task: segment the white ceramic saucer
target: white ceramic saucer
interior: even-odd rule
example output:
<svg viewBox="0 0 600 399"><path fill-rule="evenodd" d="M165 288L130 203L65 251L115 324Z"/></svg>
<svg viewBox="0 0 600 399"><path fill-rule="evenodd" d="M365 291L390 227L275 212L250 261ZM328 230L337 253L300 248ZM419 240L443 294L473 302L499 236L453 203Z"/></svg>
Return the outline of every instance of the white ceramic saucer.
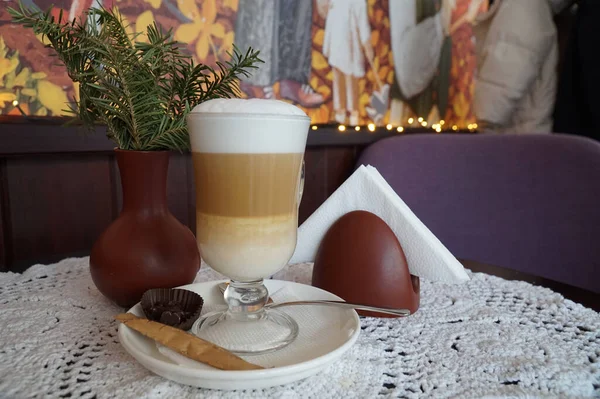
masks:
<svg viewBox="0 0 600 399"><path fill-rule="evenodd" d="M300 329L298 338L290 345L276 352L258 356L244 356L246 360L267 367L263 370L241 371L222 371L203 364L185 359L178 360L176 356L165 356L158 350L154 341L145 337L122 324L119 327L118 333L121 344L135 359L152 372L171 380L184 384L200 387L225 390L262 388L294 382L310 376L324 369L342 356L356 341L360 332L360 322L356 311L320 306L300 306L280 309L296 319ZM337 296L315 287L291 282L275 280L265 280L265 284L274 298L281 292L298 300L320 299L341 300ZM223 305L223 298L217 286L222 280L188 285L181 287L198 293L204 298L206 308L212 310L216 306ZM139 316L144 316L139 303L128 311Z"/></svg>

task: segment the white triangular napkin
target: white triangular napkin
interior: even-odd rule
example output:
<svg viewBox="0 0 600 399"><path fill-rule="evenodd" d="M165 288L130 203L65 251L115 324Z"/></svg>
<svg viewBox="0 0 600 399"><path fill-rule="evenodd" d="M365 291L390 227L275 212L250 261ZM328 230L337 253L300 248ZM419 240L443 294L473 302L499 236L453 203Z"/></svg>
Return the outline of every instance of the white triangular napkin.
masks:
<svg viewBox="0 0 600 399"><path fill-rule="evenodd" d="M385 221L396 235L406 255L410 273L428 280L450 283L457 283L470 280L463 267L449 251L417 217L391 187L373 166L361 166L299 227L297 246L290 263L310 262L314 260L322 239L333 223L345 214L355 210L363 210L371 212Z"/></svg>

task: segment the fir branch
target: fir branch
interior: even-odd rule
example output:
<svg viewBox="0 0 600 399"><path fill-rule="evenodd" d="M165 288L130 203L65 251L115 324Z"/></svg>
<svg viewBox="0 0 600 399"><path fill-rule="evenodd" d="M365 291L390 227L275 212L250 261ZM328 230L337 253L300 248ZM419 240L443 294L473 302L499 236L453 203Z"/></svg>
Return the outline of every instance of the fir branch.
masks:
<svg viewBox="0 0 600 399"><path fill-rule="evenodd" d="M238 79L242 76L246 77L250 75L249 69L257 68L256 63L257 58L261 62L263 61L258 58L259 52L249 48L244 56L234 44L233 49L233 53L227 52L231 59L225 63L217 62L221 73L217 73L211 68L209 68L210 72L215 78L208 86L204 92L200 97L198 103L211 99L218 98L227 98L239 96L239 88L237 84Z"/></svg>
<svg viewBox="0 0 600 399"><path fill-rule="evenodd" d="M155 23L146 28L147 43L134 41L139 32L132 38L128 35L122 17L109 8L92 8L79 20L63 22L62 11L57 21L51 14L52 9L44 12L26 9L21 3L18 9L8 8L14 22L29 28L47 38L59 59L64 64L71 79L79 83L80 100L69 109L87 126L92 127L99 122L105 124L109 130L107 134L121 149L144 150L189 150L189 139L185 118L192 108L204 101L215 98L226 98L239 96L237 78L248 75L261 62L258 51L248 49L244 55L234 46L230 61L217 63L218 71L204 64L195 64L191 57L181 51L179 43L175 41L171 30L165 31Z"/></svg>

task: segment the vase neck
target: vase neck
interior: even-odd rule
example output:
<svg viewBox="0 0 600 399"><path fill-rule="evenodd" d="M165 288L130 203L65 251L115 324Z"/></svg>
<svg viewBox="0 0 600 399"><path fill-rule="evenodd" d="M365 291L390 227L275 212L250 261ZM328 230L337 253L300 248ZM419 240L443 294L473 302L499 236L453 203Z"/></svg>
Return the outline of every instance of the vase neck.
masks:
<svg viewBox="0 0 600 399"><path fill-rule="evenodd" d="M117 163L119 167L121 179L123 195L123 212L154 213L161 213L168 212L166 192L166 187L169 156L169 152L165 151L134 151L116 150Z"/></svg>

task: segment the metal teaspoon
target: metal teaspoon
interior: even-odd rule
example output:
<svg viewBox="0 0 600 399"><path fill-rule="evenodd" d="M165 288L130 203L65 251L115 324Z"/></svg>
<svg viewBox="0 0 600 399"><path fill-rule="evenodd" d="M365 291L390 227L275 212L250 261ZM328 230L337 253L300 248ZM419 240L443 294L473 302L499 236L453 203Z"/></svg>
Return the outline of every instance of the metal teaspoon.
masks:
<svg viewBox="0 0 600 399"><path fill-rule="evenodd" d="M271 308L271 309L288 306L311 305L331 306L344 308L348 309L352 309L370 311L404 317L409 316L411 312L407 309L398 309L378 307L368 305L344 302L345 301L317 300L295 301L275 303L269 299L270 302L265 305L265 308ZM229 284L225 283L221 283L217 285L222 294Z"/></svg>

